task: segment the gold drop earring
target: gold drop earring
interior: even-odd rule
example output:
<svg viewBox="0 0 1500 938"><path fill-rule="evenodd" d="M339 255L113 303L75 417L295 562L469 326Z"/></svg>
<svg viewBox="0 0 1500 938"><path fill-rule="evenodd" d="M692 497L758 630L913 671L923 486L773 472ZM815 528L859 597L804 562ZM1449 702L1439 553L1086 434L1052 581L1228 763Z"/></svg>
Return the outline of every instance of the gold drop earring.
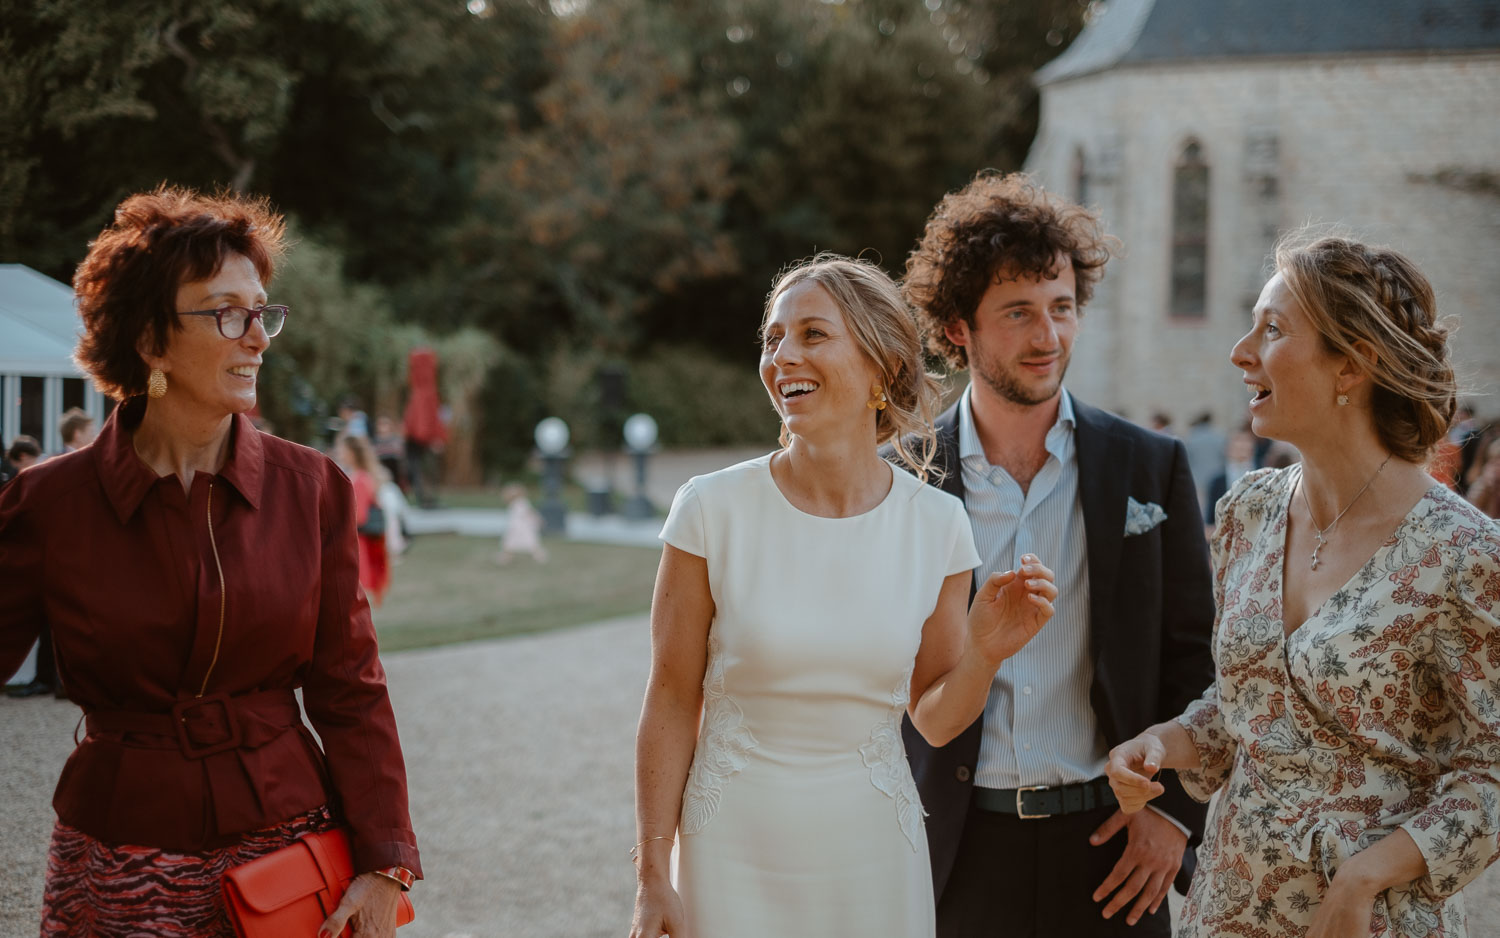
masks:
<svg viewBox="0 0 1500 938"><path fill-rule="evenodd" d="M166 375L161 369L153 368L148 376L147 389L148 396L153 399L159 399L165 396L168 387Z"/></svg>
<svg viewBox="0 0 1500 938"><path fill-rule="evenodd" d="M884 389L877 383L872 385L871 390L871 398L867 403L867 407L878 411L886 409L888 405L887 398Z"/></svg>

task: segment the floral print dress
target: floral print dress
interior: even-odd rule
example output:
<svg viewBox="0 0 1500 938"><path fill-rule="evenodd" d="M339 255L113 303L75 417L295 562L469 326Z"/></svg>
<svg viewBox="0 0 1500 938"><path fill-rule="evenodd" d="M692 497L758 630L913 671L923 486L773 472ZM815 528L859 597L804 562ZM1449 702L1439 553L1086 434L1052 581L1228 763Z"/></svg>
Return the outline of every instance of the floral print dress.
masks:
<svg viewBox="0 0 1500 938"><path fill-rule="evenodd" d="M1203 801L1222 788L1210 819L1180 926L1179 937L1305 935L1331 878L1346 859L1398 829L1408 831L1426 859L1429 875L1376 899L1371 936L1466 936L1460 889L1494 861L1500 849L1500 637L1494 606L1500 602L1500 526L1441 485L1428 491L1367 563L1291 634L1285 637L1281 601L1289 503L1301 468L1249 473L1220 502L1213 551L1218 616L1214 641L1217 680L1179 719L1198 748L1202 768L1178 773L1189 793Z"/></svg>

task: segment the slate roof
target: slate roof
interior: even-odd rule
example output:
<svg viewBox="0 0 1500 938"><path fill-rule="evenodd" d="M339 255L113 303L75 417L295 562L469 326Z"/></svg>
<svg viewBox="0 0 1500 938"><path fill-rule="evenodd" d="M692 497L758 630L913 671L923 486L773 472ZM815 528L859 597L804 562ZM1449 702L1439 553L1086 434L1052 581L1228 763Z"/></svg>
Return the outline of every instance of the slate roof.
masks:
<svg viewBox="0 0 1500 938"><path fill-rule="evenodd" d="M1045 84L1122 65L1265 56L1321 56L1358 53L1401 53L1500 50L1500 0L1108 0L1108 5L1063 54L1036 73L1037 84Z"/></svg>

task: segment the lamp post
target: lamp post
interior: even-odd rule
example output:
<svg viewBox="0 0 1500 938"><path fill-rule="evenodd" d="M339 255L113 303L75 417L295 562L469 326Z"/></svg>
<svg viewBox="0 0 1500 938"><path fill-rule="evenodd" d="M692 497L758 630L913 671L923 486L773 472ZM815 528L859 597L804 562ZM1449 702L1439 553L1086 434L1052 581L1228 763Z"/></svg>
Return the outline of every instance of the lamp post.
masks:
<svg viewBox="0 0 1500 938"><path fill-rule="evenodd" d="M643 413L637 413L626 420L623 430L627 448L635 462L636 476L636 492L626 504L624 513L626 518L633 520L645 520L654 517L656 510L645 493L647 459L653 451L658 437L658 426L652 417Z"/></svg>
<svg viewBox="0 0 1500 938"><path fill-rule="evenodd" d="M543 520L543 532L551 534L562 533L566 530L566 506L561 497L563 473L569 455L568 446L570 434L567 424L559 418L549 416L538 423L534 432L534 437L543 466L543 498L539 509Z"/></svg>

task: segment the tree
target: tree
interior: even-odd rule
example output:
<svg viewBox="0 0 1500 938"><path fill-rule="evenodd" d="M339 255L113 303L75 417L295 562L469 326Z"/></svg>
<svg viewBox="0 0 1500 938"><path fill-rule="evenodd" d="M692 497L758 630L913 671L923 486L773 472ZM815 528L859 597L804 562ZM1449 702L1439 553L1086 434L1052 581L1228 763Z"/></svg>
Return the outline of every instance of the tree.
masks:
<svg viewBox="0 0 1500 938"><path fill-rule="evenodd" d="M732 245L720 230L723 201L729 190L729 158L734 139L732 124L707 110L687 77L692 65L679 51L660 44L661 33L649 12L622 4L596 7L589 14L556 22L551 79L535 96L536 126L512 125L478 179L479 215L490 224L475 224L459 240L458 255L473 262L456 302L479 312L487 326L523 345L536 345L524 334L538 331L537 307L559 312L551 327L565 329L576 342L596 347L608 357L624 356L638 342L638 315L658 296L675 292L685 281L730 275L737 267ZM528 281L531 289L519 297L531 309L496 308L496 280Z"/></svg>
<svg viewBox="0 0 1500 938"><path fill-rule="evenodd" d="M512 4L506 16L473 17L455 0L321 0L304 4L269 0L118 0L6 0L0 23L0 151L5 195L0 198L0 253L64 279L122 196L167 181L205 188L221 186L261 191L344 244L357 276L393 282L424 269L439 238L412 238L413 231L443 227L472 186L471 156L489 146L523 92L541 13L526 4Z"/></svg>

